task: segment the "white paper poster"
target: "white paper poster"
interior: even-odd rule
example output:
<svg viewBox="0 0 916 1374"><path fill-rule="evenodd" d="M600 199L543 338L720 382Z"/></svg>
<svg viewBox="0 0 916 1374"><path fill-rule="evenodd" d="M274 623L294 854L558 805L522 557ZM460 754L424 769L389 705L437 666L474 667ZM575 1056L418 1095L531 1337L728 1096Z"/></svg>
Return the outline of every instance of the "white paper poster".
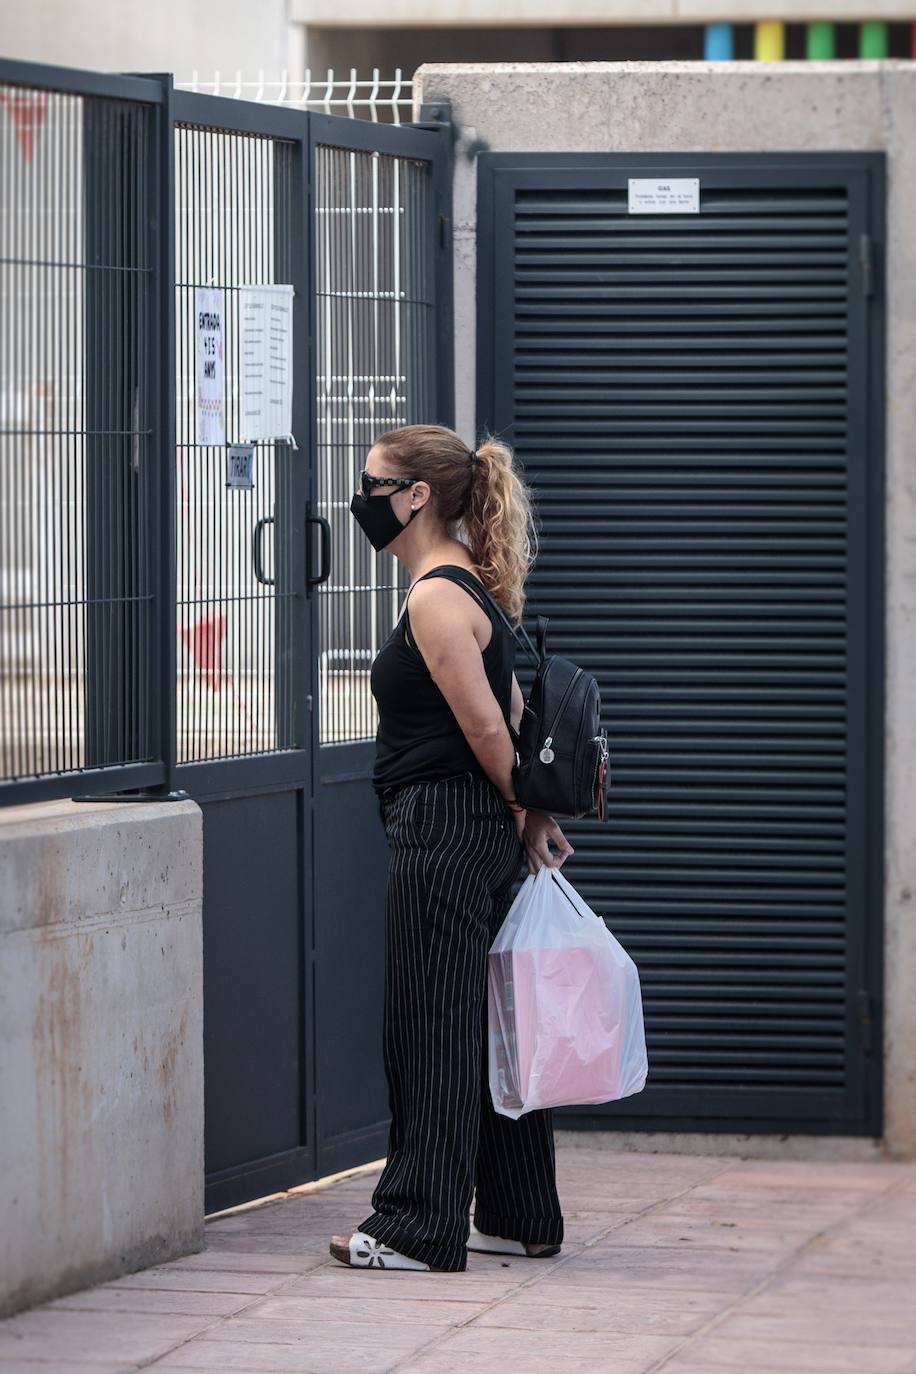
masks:
<svg viewBox="0 0 916 1374"><path fill-rule="evenodd" d="M292 391L292 321L293 285L245 286L241 291L240 307L241 317L241 437L247 441L291 439Z"/></svg>
<svg viewBox="0 0 916 1374"><path fill-rule="evenodd" d="M197 443L203 445L225 445L224 388L224 318L222 292L219 288L198 287L195 291L196 385Z"/></svg>

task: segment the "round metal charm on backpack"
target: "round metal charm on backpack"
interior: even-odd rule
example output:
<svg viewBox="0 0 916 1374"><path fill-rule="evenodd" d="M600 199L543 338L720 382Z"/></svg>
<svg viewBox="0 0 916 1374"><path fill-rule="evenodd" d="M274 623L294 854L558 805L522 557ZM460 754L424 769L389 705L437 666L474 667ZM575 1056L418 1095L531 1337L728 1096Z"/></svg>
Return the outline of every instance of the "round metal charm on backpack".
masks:
<svg viewBox="0 0 916 1374"><path fill-rule="evenodd" d="M547 744L540 750L539 757L541 762L547 764L552 763L555 757L554 752Z"/></svg>

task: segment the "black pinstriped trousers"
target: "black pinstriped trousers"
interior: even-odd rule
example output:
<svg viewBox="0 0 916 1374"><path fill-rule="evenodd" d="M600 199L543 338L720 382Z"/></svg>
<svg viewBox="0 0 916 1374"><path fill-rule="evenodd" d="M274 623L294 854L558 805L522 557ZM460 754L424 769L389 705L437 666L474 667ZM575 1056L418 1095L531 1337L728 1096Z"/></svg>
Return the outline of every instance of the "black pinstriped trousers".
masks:
<svg viewBox="0 0 916 1374"><path fill-rule="evenodd" d="M512 819L492 782L469 773L443 780L408 784L381 801L380 808L391 852L385 906L385 984L383 1040L391 1117L387 1161L371 1198L373 1210L358 1229L437 1270L466 1270L470 1207L475 1187L474 1220L480 1231L528 1242L559 1243L563 1238L563 1219L556 1188L552 1111L535 1110L514 1121L495 1112L490 1096L487 1061L487 953L510 906L512 884L525 859Z"/></svg>

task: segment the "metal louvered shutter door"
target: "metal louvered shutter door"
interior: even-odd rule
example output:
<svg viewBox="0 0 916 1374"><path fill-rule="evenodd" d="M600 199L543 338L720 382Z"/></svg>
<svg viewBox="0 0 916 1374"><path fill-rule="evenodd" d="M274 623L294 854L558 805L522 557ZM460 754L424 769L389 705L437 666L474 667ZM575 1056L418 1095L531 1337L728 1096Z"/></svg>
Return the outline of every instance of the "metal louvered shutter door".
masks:
<svg viewBox="0 0 916 1374"><path fill-rule="evenodd" d="M564 871L638 963L651 1071L645 1092L618 1103L557 1113L560 1126L616 1121L630 1129L880 1131L880 1035L870 1033L878 1015L881 958L882 498L883 310L873 268L883 235L883 155L489 155L480 160L478 238L478 421L511 440L538 497L541 551L529 585L528 613L551 616L548 644L598 675L611 751L610 821L563 825L577 851ZM699 176L700 214L627 214L627 177Z"/></svg>

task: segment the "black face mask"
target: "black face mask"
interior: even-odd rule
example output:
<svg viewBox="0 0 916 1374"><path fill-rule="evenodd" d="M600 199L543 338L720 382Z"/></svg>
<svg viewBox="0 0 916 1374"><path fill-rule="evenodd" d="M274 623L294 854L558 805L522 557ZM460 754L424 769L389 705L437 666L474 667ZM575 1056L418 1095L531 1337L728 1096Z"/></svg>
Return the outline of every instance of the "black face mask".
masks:
<svg viewBox="0 0 916 1374"><path fill-rule="evenodd" d="M400 520L393 508L390 495L365 497L359 491L353 495L349 509L376 551L382 551L407 527ZM420 507L412 509L407 524L419 513Z"/></svg>

